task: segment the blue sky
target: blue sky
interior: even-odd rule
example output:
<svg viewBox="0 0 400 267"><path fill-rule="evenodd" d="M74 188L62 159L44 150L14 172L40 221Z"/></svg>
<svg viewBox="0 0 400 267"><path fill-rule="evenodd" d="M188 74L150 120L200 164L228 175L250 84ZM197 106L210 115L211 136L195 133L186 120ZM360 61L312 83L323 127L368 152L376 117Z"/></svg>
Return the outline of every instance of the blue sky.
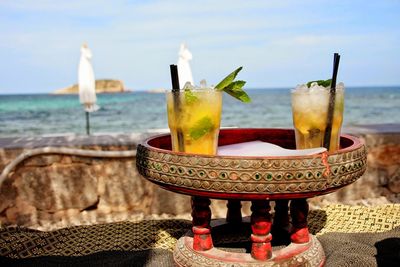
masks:
<svg viewBox="0 0 400 267"><path fill-rule="evenodd" d="M245 66L239 77L246 80L248 88L271 87L291 87L310 80L329 78L331 74L333 53L338 51L342 55L338 79L348 86L400 85L400 1L339 1L252 1L223 0L187 1L120 1L94 0L86 1L16 0L0 1L0 93L45 93L76 83L81 44L87 42L93 53L93 64L96 78L109 78L123 80L127 88L135 90L145 90L170 87L169 64L177 62L177 55L180 43L185 42L193 54L191 64L195 82L205 78L211 83L215 83L238 66Z"/></svg>

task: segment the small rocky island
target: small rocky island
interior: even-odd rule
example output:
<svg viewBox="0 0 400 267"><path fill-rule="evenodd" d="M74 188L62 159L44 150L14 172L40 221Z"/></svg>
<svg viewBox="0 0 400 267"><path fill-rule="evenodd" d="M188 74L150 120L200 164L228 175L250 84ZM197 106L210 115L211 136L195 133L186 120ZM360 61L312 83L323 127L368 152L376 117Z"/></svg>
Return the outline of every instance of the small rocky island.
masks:
<svg viewBox="0 0 400 267"><path fill-rule="evenodd" d="M99 79L101 80L96 80L96 93L118 93L125 92L127 91L124 86L123 82L119 80L105 79ZM71 86L53 91L52 94L78 94L79 92L79 88L78 84L76 84Z"/></svg>

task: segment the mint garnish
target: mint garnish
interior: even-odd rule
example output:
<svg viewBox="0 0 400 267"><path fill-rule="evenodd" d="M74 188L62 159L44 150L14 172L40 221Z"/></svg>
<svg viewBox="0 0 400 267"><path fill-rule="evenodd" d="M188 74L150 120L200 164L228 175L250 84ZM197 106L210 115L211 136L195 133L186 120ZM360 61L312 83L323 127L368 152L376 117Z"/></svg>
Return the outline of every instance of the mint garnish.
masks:
<svg viewBox="0 0 400 267"><path fill-rule="evenodd" d="M200 138L214 129L215 126L214 125L210 117L206 116L205 116L196 123L195 126L190 129L190 137L196 140Z"/></svg>
<svg viewBox="0 0 400 267"><path fill-rule="evenodd" d="M189 89L185 90L184 91L185 102L188 104L192 104L195 103L198 99L198 97Z"/></svg>
<svg viewBox="0 0 400 267"><path fill-rule="evenodd" d="M251 102L251 100L250 98L245 91L242 90L242 88L245 83L245 81L237 81L233 82L223 89L225 92L239 100L246 103Z"/></svg>
<svg viewBox="0 0 400 267"><path fill-rule="evenodd" d="M321 80L311 81L307 83L307 87L310 88L311 84L315 82L320 86L326 87L330 87L331 85L332 79L327 79L329 80Z"/></svg>
<svg viewBox="0 0 400 267"><path fill-rule="evenodd" d="M216 89L221 90L227 86L231 83L232 83L234 79L235 79L237 75L242 69L242 67L240 67L231 73L226 77L219 83L217 84L215 88L218 88Z"/></svg>
<svg viewBox="0 0 400 267"><path fill-rule="evenodd" d="M215 86L216 89L220 91L224 91L230 95L241 101L246 103L251 102L250 98L247 94L242 88L245 84L247 82L241 80L235 81L234 80L239 72L243 69L240 66L239 68L232 72L219 83Z"/></svg>

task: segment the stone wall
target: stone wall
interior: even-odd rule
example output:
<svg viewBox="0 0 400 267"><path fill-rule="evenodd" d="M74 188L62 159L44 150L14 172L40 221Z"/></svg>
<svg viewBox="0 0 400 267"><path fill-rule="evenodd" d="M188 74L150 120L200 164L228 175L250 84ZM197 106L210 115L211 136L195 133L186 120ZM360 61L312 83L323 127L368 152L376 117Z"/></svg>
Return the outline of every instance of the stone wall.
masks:
<svg viewBox="0 0 400 267"><path fill-rule="evenodd" d="M372 205L390 203L400 203L400 125L369 125L367 126L360 126L346 129L348 133L359 137L366 145L368 153L367 160L367 169L364 175L354 183L334 193L314 198L309 202L317 207L325 204L334 203Z"/></svg>
<svg viewBox="0 0 400 267"><path fill-rule="evenodd" d="M143 178L137 173L135 157L108 158L100 157L96 158L72 155L52 154L30 157L19 164L9 175L0 189L0 219L3 224L15 224L39 228L45 224L50 224L62 226L74 224L112 221L124 219L128 216L138 218L155 214L165 214L174 215L190 213L190 198L186 196L175 194L162 189L154 185ZM7 164L21 153L46 145L54 147L65 146L82 149L104 151L118 151L135 150L138 142L149 135L129 135L86 137L40 137L28 141L23 138L19 140L13 140L11 146L9 140L0 141L3 146L0 150L0 169L4 168Z"/></svg>
<svg viewBox="0 0 400 267"><path fill-rule="evenodd" d="M10 174L0 189L0 219L3 224L17 224L36 228L61 227L75 224L104 222L144 217L153 215L164 216L174 216L179 215L190 219L190 197L169 192L154 185L143 178L136 172L135 157L110 158L55 154L32 156L18 165ZM339 202L349 204L353 203L370 205L379 203L400 202L400 129L396 128L373 129L359 127L348 130L353 134L357 135L366 142L368 151L368 167L365 175L353 184L331 194L310 199L311 207L318 207L326 204ZM39 147L48 146L63 146L102 151L135 150L138 143L150 134L135 135L111 135L84 137L79 136L0 139L0 170L22 152ZM225 201L213 200L212 209L213 217L224 217L226 212ZM243 207L243 215L250 215L249 202L244 202Z"/></svg>

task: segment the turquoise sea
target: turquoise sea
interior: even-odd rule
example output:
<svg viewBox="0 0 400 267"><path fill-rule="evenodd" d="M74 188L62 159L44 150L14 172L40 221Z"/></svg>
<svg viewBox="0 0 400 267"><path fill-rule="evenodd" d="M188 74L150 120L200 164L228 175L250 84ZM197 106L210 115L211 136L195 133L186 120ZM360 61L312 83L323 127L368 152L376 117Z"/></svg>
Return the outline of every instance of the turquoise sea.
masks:
<svg viewBox="0 0 400 267"><path fill-rule="evenodd" d="M0 95L0 137L63 134L68 133L85 134L86 128L85 114L77 95L65 95L34 94L30 95ZM90 115L91 132L97 134L114 132L123 133L142 132L152 129L167 128L166 107L164 94L140 92L112 94L101 94L97 96L100 109ZM237 101L228 95L224 95L222 126L227 127L292 127L292 121L290 101L290 89L254 89L248 91L253 103L245 104ZM400 123L400 86L396 87L362 87L346 88L345 103L344 126L359 124Z"/></svg>

